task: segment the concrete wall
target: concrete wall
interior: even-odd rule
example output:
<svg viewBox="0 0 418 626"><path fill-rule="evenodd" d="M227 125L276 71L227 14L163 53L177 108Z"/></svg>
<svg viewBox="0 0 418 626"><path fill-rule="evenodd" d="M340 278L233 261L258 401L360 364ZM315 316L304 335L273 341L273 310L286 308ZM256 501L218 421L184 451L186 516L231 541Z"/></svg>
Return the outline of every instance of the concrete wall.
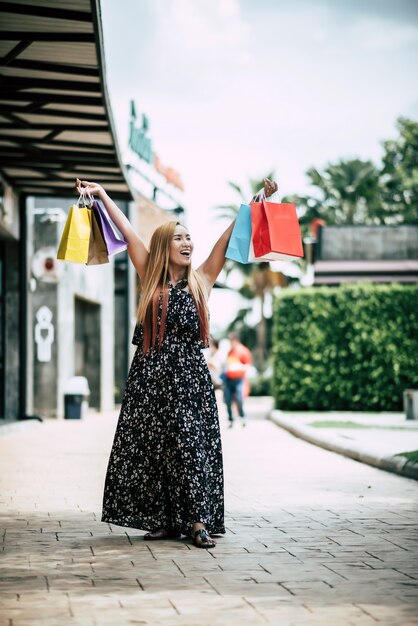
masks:
<svg viewBox="0 0 418 626"><path fill-rule="evenodd" d="M20 226L18 198L11 188L0 178L1 191L0 204L0 243L2 250L4 269L2 290L4 295L3 311L4 317L3 324L4 376L4 413L0 417L15 419L19 415L20 372L20 315L21 311L20 294Z"/></svg>
<svg viewBox="0 0 418 626"><path fill-rule="evenodd" d="M418 226L408 225L401 225L397 226L327 226L319 228L319 237L316 260L404 260L418 259Z"/></svg>
<svg viewBox="0 0 418 626"><path fill-rule="evenodd" d="M20 369L20 286L19 263L19 242L8 241L3 243L5 254L5 269L4 284L3 288L5 296L4 303L4 336L3 340L5 359L4 365L5 395L5 404L4 417L14 419L19 415Z"/></svg>

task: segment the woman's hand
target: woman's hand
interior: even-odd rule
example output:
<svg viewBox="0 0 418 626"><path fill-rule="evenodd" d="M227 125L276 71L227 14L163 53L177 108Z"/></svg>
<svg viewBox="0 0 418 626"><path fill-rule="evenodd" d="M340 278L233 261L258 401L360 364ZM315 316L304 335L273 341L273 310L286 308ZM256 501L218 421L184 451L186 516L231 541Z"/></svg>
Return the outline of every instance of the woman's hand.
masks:
<svg viewBox="0 0 418 626"><path fill-rule="evenodd" d="M278 190L278 186L277 182L271 180L265 177L264 182L264 193L266 198L270 197L272 195Z"/></svg>
<svg viewBox="0 0 418 626"><path fill-rule="evenodd" d="M263 198L267 199L271 196L278 190L278 183L267 178L264 178L264 188L254 195L250 202L261 202Z"/></svg>
<svg viewBox="0 0 418 626"><path fill-rule="evenodd" d="M97 183L76 179L76 188L80 195L85 194L95 195L99 197L105 208L110 218L122 234L125 239L128 243L128 253L133 264L141 279L145 279L146 270L148 262L149 254L144 242L134 230L127 217L105 191L103 187Z"/></svg>
<svg viewBox="0 0 418 626"><path fill-rule="evenodd" d="M76 179L76 187L79 194L87 193L87 194L100 196L105 193L103 187L96 183L92 182L84 181L79 180L81 179Z"/></svg>

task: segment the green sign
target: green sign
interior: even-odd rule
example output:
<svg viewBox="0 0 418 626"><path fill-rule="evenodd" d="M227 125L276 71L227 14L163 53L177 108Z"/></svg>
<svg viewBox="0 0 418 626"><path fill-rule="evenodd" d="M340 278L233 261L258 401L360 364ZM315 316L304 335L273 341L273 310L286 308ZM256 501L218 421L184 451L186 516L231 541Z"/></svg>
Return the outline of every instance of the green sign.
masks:
<svg viewBox="0 0 418 626"><path fill-rule="evenodd" d="M153 164L154 158L151 139L147 137L147 133L149 126L148 118L144 113L142 116L142 125L138 128L136 124L137 119L136 110L134 101L132 99L131 104L131 114L129 138L129 146L138 156L150 164Z"/></svg>

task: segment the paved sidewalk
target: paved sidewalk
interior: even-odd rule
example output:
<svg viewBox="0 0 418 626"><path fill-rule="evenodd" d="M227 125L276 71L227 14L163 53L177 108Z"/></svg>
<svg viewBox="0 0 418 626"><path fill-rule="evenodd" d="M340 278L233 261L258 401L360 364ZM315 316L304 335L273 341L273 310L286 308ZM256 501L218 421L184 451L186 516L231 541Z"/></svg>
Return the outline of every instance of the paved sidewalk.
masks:
<svg viewBox="0 0 418 626"><path fill-rule="evenodd" d="M103 481L116 420L116 414L91 416L82 421L49 422L0 438L0 502L3 549L0 588L0 626L58 626L193 625L200 626L273 624L283 626L356 626L367 625L392 626L417 624L418 576L417 484L408 478L398 477L307 444L280 429L268 420L254 419L243 429L238 423L229 431L222 420L226 483L226 535L219 538L216 550L208 552L192 547L188 538L173 541L145 543L141 531L121 528L99 522ZM250 412L257 401L247 404Z"/></svg>
<svg viewBox="0 0 418 626"><path fill-rule="evenodd" d="M418 420L406 420L404 413L394 413L332 412L290 412L274 410L270 414L270 419L279 426L296 436L331 451L336 452L373 466L418 480L418 463L414 463L401 453L418 451Z"/></svg>

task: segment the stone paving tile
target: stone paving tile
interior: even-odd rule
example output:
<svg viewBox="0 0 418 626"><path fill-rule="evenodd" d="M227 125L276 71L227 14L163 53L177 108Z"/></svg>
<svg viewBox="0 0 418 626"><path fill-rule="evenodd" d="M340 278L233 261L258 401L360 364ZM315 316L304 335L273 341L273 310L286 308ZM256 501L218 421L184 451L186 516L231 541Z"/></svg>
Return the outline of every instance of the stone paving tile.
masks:
<svg viewBox="0 0 418 626"><path fill-rule="evenodd" d="M78 422L50 422L28 432L22 431L0 438L0 535L1 539L0 626L122 626L134 624L174 626L205 626L275 624L282 626L369 626L410 626L418 624L418 569L417 486L414 481L391 475L319 449L292 437L265 420L250 421L247 429L223 430L226 485L226 535L219 538L215 551L195 550L189 538L150 544L143 541L143 532L99 522L104 474L115 425L115 418L99 416Z"/></svg>

